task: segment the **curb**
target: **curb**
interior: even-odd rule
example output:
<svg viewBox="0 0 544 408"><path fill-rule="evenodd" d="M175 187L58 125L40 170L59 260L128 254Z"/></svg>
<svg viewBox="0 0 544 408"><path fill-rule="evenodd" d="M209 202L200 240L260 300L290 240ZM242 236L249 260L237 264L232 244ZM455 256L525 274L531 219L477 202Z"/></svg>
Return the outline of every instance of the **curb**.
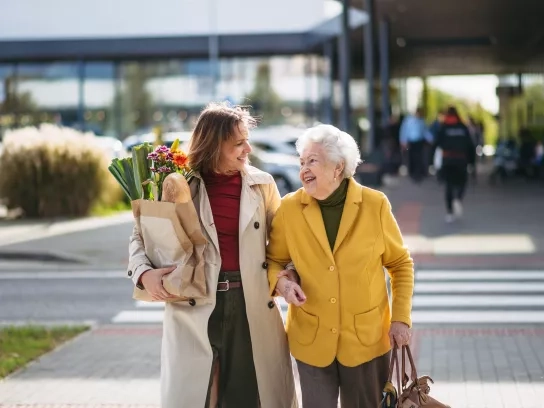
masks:
<svg viewBox="0 0 544 408"><path fill-rule="evenodd" d="M49 351L42 354L33 360L29 361L28 363L12 372L0 380L0 382L5 382L23 372L33 366L39 363L41 359L71 344L80 338L84 336L88 336L96 327L88 324L88 329L61 344ZM0 407L4 407L4 405L0 403ZM39 324L34 324L32 325L39 326Z"/></svg>
<svg viewBox="0 0 544 408"><path fill-rule="evenodd" d="M0 260L9 261L28 261L51 262L69 264L90 264L89 260L82 257L79 257L66 253L50 251L40 252L12 251L4 251L0 250Z"/></svg>

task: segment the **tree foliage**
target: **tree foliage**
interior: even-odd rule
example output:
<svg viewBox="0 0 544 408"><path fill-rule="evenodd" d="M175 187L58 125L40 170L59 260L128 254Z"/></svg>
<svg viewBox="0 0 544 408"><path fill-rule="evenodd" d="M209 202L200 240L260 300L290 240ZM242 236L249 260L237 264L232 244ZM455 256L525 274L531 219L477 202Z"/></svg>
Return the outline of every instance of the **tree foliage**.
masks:
<svg viewBox="0 0 544 408"><path fill-rule="evenodd" d="M483 124L484 130L484 139L486 144L495 144L498 137L498 124L496 119L493 114L485 109L478 103L460 98L454 96L446 92L430 87L427 92L427 99L426 104L420 103L420 105L426 105L426 118L429 123L435 120L440 111L445 109L449 106L455 106L464 122L467 123L470 116L477 122Z"/></svg>

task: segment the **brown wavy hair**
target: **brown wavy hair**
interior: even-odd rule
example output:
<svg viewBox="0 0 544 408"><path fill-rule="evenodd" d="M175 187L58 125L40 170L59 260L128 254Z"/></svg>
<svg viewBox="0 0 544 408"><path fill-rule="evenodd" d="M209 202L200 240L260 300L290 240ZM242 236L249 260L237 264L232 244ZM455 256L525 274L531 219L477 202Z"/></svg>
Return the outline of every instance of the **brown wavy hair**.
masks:
<svg viewBox="0 0 544 408"><path fill-rule="evenodd" d="M198 119L189 144L188 153L189 165L196 171L203 173L218 171L222 144L233 136L237 128L240 129L240 125L245 126L248 130L255 127L257 123L256 119L250 115L247 107L239 106L230 106L226 103L216 103L214 102L207 105L201 113Z"/></svg>

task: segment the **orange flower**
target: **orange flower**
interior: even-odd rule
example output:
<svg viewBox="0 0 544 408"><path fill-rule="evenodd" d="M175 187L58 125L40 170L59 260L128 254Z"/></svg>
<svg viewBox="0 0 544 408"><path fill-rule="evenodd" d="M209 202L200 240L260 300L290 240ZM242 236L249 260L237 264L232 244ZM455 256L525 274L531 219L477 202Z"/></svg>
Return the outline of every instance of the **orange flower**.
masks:
<svg viewBox="0 0 544 408"><path fill-rule="evenodd" d="M173 160L174 164L180 168L184 168L187 167L188 163L188 158L186 154L182 152L178 151L177 151L173 153Z"/></svg>

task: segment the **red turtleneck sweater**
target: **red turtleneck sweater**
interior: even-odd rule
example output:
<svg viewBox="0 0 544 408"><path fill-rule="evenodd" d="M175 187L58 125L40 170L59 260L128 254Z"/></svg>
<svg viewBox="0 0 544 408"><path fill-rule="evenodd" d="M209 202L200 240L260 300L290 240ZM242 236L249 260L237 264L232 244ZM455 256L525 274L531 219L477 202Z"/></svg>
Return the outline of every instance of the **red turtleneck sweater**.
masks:
<svg viewBox="0 0 544 408"><path fill-rule="evenodd" d="M220 254L222 262L221 271L239 271L239 225L240 203L242 180L240 172L234 175L225 175L213 173L203 174L204 180L218 237Z"/></svg>

